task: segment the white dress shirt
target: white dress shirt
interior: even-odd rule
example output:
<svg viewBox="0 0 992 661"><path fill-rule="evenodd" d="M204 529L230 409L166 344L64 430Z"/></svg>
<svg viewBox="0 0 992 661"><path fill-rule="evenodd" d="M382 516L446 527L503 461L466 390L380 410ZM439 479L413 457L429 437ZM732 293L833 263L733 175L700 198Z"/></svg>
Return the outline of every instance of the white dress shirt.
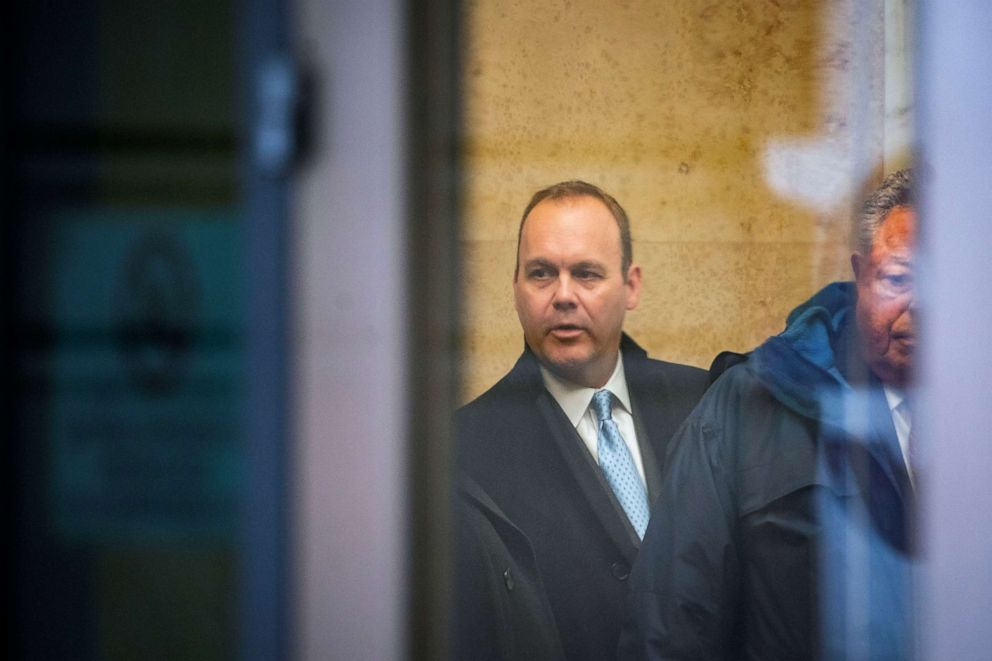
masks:
<svg viewBox="0 0 992 661"><path fill-rule="evenodd" d="M911 413L906 396L904 391L884 384L883 388L895 428L905 464L911 480L915 483L912 463L910 459L910 433L912 425Z"/></svg>
<svg viewBox="0 0 992 661"><path fill-rule="evenodd" d="M540 368L545 387L563 410L598 465L598 420L590 405L594 393L601 389L609 390L616 398L613 409L613 417L626 444L633 458L642 482L646 481L643 464L637 440L630 399L623 366L622 355L618 355L617 364L610 378L602 388L588 388L560 378L541 366Z"/></svg>

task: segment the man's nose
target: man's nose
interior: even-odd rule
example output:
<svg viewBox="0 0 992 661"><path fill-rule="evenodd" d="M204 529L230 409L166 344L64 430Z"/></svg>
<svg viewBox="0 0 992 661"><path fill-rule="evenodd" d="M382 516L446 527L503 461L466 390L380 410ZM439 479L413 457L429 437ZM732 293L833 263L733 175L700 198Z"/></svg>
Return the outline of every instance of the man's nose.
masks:
<svg viewBox="0 0 992 661"><path fill-rule="evenodd" d="M910 286L906 294L908 298L908 302L904 308L915 314L917 310L917 306L918 298L916 294L914 286Z"/></svg>
<svg viewBox="0 0 992 661"><path fill-rule="evenodd" d="M563 276L558 279L556 288L554 294L553 303L556 308L574 307L576 305L575 294L575 285L568 276Z"/></svg>

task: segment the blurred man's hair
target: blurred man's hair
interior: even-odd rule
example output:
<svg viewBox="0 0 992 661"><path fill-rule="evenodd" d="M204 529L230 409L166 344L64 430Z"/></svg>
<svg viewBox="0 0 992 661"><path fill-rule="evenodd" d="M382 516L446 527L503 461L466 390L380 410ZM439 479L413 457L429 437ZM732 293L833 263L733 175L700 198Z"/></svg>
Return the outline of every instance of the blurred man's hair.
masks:
<svg viewBox="0 0 992 661"><path fill-rule="evenodd" d="M869 196L864 203L857 225L856 248L862 255L868 255L871 251L874 240L878 230L890 212L895 208L901 206L913 207L915 202L913 189L914 183L913 169L908 168L891 173L883 181Z"/></svg>

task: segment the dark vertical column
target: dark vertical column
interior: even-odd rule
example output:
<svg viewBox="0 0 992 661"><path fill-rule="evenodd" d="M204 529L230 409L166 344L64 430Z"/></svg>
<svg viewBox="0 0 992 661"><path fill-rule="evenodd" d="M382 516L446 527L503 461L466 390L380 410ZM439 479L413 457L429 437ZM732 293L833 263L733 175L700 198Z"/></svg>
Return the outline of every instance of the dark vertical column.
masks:
<svg viewBox="0 0 992 661"><path fill-rule="evenodd" d="M240 54L243 60L240 103L244 124L241 130L242 194L245 241L246 327L244 421L245 458L240 609L240 657L246 661L275 661L288 658L289 603L287 586L288 528L289 513L287 491L289 423L290 293L287 282L289 263L289 184L294 145L292 128L294 73L288 54L289 32L288 4L279 0L246 0L242 5Z"/></svg>
<svg viewBox="0 0 992 661"><path fill-rule="evenodd" d="M451 554L451 415L458 387L457 369L460 262L459 241L461 118L461 4L452 0L431 0L412 4L408 32L408 62L410 221L412 230L409 235L411 340L410 365L410 410L411 452L410 456L411 512L411 578L408 620L412 658L418 659L444 659L448 657L449 605Z"/></svg>
<svg viewBox="0 0 992 661"><path fill-rule="evenodd" d="M52 400L50 373L41 365L51 350L54 324L47 312L49 275L54 265L47 244L48 226L41 221L49 209L70 199L78 203L92 199L94 187L87 171L72 189L31 172L28 164L42 154L58 161L67 147L33 129L57 117L72 117L83 127L90 120L100 92L90 65L97 53L94 2L5 2L0 15L0 52L3 85L0 106L3 124L2 165L2 263L4 319L4 445L5 547L9 550L10 590L5 592L12 658L23 659L93 658L94 614L90 599L93 585L93 552L86 546L69 543L53 534L50 501L49 405Z"/></svg>
<svg viewBox="0 0 992 661"><path fill-rule="evenodd" d="M10 550L10 540L17 540L17 522L21 504L16 483L21 445L15 441L22 394L19 381L15 376L14 366L18 350L15 333L16 316L10 312L16 305L15 298L19 289L14 268L18 238L14 219L16 211L12 147L14 130L11 103L13 88L13 60L14 14L13 3L5 3L0 9L0 280L3 290L2 304L4 308L0 346L2 353L3 392L0 437L6 439L0 460L0 484L2 539L6 540ZM4 625L8 632L16 629L14 615L16 608L15 590L18 562L8 560L4 565L0 587L4 599L2 609L5 616ZM3 652L6 658L19 658L17 636L9 635Z"/></svg>

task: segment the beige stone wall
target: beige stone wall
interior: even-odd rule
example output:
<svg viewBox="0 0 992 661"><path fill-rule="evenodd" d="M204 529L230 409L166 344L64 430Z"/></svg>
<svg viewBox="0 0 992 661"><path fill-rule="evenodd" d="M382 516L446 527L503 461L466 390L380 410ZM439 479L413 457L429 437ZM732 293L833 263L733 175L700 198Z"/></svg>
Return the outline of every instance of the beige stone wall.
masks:
<svg viewBox="0 0 992 661"><path fill-rule="evenodd" d="M632 218L635 260L643 266L646 286L640 307L628 317L627 328L653 356L704 366L722 349L746 350L780 329L787 312L823 284L849 275L849 217L860 187L890 166L884 155L895 150L906 160L907 77L896 79L907 63L906 30L891 30L892 21L906 21L905 1L868 3L851 0L742 0L725 2L634 0L476 0L466 3L464 85L466 115L464 240L463 397L475 397L508 370L524 344L513 307L511 286L516 230L521 211L534 190L563 179L583 178L616 195Z"/></svg>

